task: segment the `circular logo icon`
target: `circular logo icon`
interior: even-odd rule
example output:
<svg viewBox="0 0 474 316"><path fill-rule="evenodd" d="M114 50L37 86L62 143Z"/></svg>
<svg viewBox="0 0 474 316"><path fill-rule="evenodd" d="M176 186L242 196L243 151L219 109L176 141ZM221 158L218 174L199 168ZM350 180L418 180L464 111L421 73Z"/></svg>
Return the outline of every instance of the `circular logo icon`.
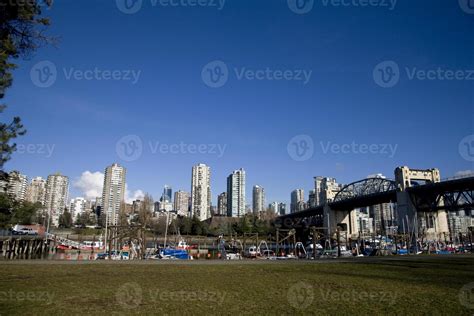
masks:
<svg viewBox="0 0 474 316"><path fill-rule="evenodd" d="M314 0L288 0L288 6L294 13L299 14L305 14L309 12L313 9L314 4Z"/></svg>
<svg viewBox="0 0 474 316"><path fill-rule="evenodd" d="M289 288L287 295L288 302L293 308L301 310L308 309L306 308L310 307L314 300L314 292L312 286L304 282L298 282Z"/></svg>
<svg viewBox="0 0 474 316"><path fill-rule="evenodd" d="M228 80L229 73L227 65L223 61L218 60L207 63L203 68L201 74L202 81L208 86L212 88L218 88L224 86Z"/></svg>
<svg viewBox="0 0 474 316"><path fill-rule="evenodd" d="M116 151L119 158L125 161L129 162L134 161L140 158L142 154L143 149L143 145L142 141L140 137L136 135L127 135L118 140L116 144Z"/></svg>
<svg viewBox="0 0 474 316"><path fill-rule="evenodd" d="M373 73L373 78L376 84L384 88L389 88L395 86L399 82L400 76L400 72L398 64L393 61L384 61L375 66Z"/></svg>
<svg viewBox="0 0 474 316"><path fill-rule="evenodd" d="M469 135L463 138L459 144L458 148L461 156L464 159L471 162L474 162L474 133L473 135Z"/></svg>
<svg viewBox="0 0 474 316"><path fill-rule="evenodd" d="M53 62L45 60L47 61L42 61L37 63L31 68L30 73L30 78L33 84L38 87L43 88L47 88L52 86L55 82L57 78L57 70L56 66Z"/></svg>
<svg viewBox="0 0 474 316"><path fill-rule="evenodd" d="M134 14L138 12L141 8L143 3L143 0L116 0L116 5L118 9L122 12L126 14Z"/></svg>
<svg viewBox="0 0 474 316"><path fill-rule="evenodd" d="M119 305L126 309L131 309L135 308L141 304L143 297L142 289L139 284L133 282L129 282L131 283L126 283L119 287L116 293L116 300Z"/></svg>
<svg viewBox="0 0 474 316"><path fill-rule="evenodd" d="M460 303L465 307L469 309L474 309L474 282L471 282L471 283L464 285L461 289L458 295Z"/></svg>
<svg viewBox="0 0 474 316"><path fill-rule="evenodd" d="M459 4L462 10L467 13L470 14L474 14L474 0L459 0Z"/></svg>
<svg viewBox="0 0 474 316"><path fill-rule="evenodd" d="M305 161L311 159L314 153L314 143L312 138L308 135L297 135L290 140L287 146L287 150L289 155L293 160L298 161Z"/></svg>

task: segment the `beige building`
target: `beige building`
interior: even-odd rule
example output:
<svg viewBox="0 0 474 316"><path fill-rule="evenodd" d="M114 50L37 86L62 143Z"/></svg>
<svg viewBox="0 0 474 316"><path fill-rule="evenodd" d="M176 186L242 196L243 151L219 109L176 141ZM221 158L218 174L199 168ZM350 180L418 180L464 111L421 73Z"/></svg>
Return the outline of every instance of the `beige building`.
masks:
<svg viewBox="0 0 474 316"><path fill-rule="evenodd" d="M26 191L28 184L27 176L22 174L18 171L11 171L8 175L8 180L2 181L0 182L1 191L8 194L16 200L20 201L24 201L26 197Z"/></svg>
<svg viewBox="0 0 474 316"><path fill-rule="evenodd" d="M28 187L27 186L26 200L32 203L39 203L44 206L45 205L46 191L46 180L41 177L34 177Z"/></svg>
<svg viewBox="0 0 474 316"><path fill-rule="evenodd" d="M125 197L125 187L126 169L116 163L115 163L105 169L104 180L103 192L102 197L102 210L106 215L108 225L117 225L121 205L124 201Z"/></svg>
<svg viewBox="0 0 474 316"><path fill-rule="evenodd" d="M192 168L191 200L191 212L192 216L196 216L199 220L203 221L211 217L210 211L211 205L211 193L210 182L211 174L210 167L204 164L199 164Z"/></svg>
<svg viewBox="0 0 474 316"><path fill-rule="evenodd" d="M174 193L174 211L180 216L188 216L189 214L189 199L190 195L188 192L182 191L181 190Z"/></svg>
<svg viewBox="0 0 474 316"><path fill-rule="evenodd" d="M48 176L46 183L45 208L50 216L51 222L52 225L57 226L59 225L59 217L64 211L67 206L68 206L69 180L67 176L64 176L57 172L56 174Z"/></svg>

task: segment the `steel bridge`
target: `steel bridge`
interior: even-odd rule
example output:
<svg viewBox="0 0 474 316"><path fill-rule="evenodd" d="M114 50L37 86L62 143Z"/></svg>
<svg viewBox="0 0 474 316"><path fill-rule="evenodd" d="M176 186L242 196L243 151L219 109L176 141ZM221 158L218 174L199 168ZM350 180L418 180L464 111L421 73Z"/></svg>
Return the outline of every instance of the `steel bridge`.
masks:
<svg viewBox="0 0 474 316"><path fill-rule="evenodd" d="M276 225L287 228L316 226L321 227L325 226L334 231L354 209L386 203L397 203L397 213L402 220L407 216L412 216L420 212L425 212L437 214L441 212L474 209L474 176L435 182L428 182L424 184L410 184L405 182L380 178L371 178L360 180L344 186L336 195L333 200L327 203L298 212L277 217ZM346 222L350 224L350 217Z"/></svg>

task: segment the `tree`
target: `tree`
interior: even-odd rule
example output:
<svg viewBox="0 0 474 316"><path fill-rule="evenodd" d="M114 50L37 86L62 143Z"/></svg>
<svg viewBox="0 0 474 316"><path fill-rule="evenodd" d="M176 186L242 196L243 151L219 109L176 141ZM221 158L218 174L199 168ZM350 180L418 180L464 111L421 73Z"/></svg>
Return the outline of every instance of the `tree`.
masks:
<svg viewBox="0 0 474 316"><path fill-rule="evenodd" d="M25 201L24 202L18 203L12 215L11 223L14 224L28 225L32 224L36 216L36 215L41 208L41 204L39 203L33 203Z"/></svg>
<svg viewBox="0 0 474 316"><path fill-rule="evenodd" d="M0 228L8 228L10 225L11 221L13 201L11 199L6 193L0 193Z"/></svg>
<svg viewBox="0 0 474 316"><path fill-rule="evenodd" d="M25 57L34 52L36 49L45 44L54 42L54 39L44 36L44 32L49 24L49 19L41 17L42 2L50 7L53 0L0 0L0 100L4 98L5 90L12 85L12 71L16 68L16 64L12 63L11 60L21 57ZM2 170L5 163L11 158L11 154L16 150L16 143L10 143L13 139L26 133L19 117L14 117L11 123L0 123L0 170ZM4 112L6 105L4 104L0 103L0 113Z"/></svg>
<svg viewBox="0 0 474 316"><path fill-rule="evenodd" d="M59 227L66 228L70 228L72 227L73 221L71 213L66 209L65 209L63 213L59 217Z"/></svg>
<svg viewBox="0 0 474 316"><path fill-rule="evenodd" d="M75 223L77 225L83 226L92 225L96 223L94 221L91 217L91 212L87 211L85 211L77 215Z"/></svg>
<svg viewBox="0 0 474 316"><path fill-rule="evenodd" d="M128 226L128 219L126 211L126 206L125 202L122 202L120 206L119 214L118 219L118 225L121 226Z"/></svg>
<svg viewBox="0 0 474 316"><path fill-rule="evenodd" d="M150 227L152 223L152 212L154 204L153 198L150 194L146 193L141 203L138 216L138 220L139 224L143 227Z"/></svg>
<svg viewBox="0 0 474 316"><path fill-rule="evenodd" d="M4 193L0 193L0 228L7 228L17 224L26 225L34 223L32 222L37 222L37 217L42 207L41 203L33 203L25 201L16 201L13 197L8 195Z"/></svg>

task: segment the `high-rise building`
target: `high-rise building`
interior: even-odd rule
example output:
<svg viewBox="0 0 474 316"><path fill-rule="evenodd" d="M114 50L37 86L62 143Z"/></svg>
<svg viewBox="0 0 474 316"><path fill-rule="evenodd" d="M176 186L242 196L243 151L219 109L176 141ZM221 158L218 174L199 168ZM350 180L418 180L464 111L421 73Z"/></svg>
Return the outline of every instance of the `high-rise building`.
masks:
<svg viewBox="0 0 474 316"><path fill-rule="evenodd" d="M45 208L50 216L51 222L52 225L57 226L59 225L59 217L64 211L67 205L69 191L69 180L67 176L64 176L59 173L48 176L46 183Z"/></svg>
<svg viewBox="0 0 474 316"><path fill-rule="evenodd" d="M245 172L241 167L241 169L233 171L233 173L228 176L227 183L227 200L228 198L227 207L227 217L240 217L245 215L246 208L245 199L245 186L246 176Z"/></svg>
<svg viewBox="0 0 474 316"><path fill-rule="evenodd" d="M314 188L315 186L314 193L314 202L315 206L319 206L319 205L323 204L321 200L322 192L321 194L322 188L322 184L324 177L320 176L316 176L315 178L314 176Z"/></svg>
<svg viewBox="0 0 474 316"><path fill-rule="evenodd" d="M159 212L172 212L173 210L173 204L170 202L166 200L164 201L159 201Z"/></svg>
<svg viewBox="0 0 474 316"><path fill-rule="evenodd" d="M77 216L85 212L87 208L88 203L87 200L81 197L77 197L77 198L71 200L69 209L73 220L74 222L77 218Z"/></svg>
<svg viewBox="0 0 474 316"><path fill-rule="evenodd" d="M274 214L278 215L280 206L280 203L278 202L273 202L268 205L268 207L269 209L274 212Z"/></svg>
<svg viewBox="0 0 474 316"><path fill-rule="evenodd" d="M309 191L308 207L316 207L317 205L317 200L316 191L317 190L313 189Z"/></svg>
<svg viewBox="0 0 474 316"><path fill-rule="evenodd" d="M343 186L337 183L335 178L317 176L313 179L315 179L315 200L316 206L331 202L335 197L337 193L341 190Z"/></svg>
<svg viewBox="0 0 474 316"><path fill-rule="evenodd" d="M179 191L175 192L174 197L174 211L180 216L189 216L189 198L190 194L187 192L179 190Z"/></svg>
<svg viewBox="0 0 474 316"><path fill-rule="evenodd" d="M141 200L134 200L132 203L132 212L133 214L137 214L139 213L141 208L142 202Z"/></svg>
<svg viewBox="0 0 474 316"><path fill-rule="evenodd" d="M211 176L210 168L204 164L198 164L192 168L191 198L191 214L196 217L200 220L203 221L210 218L211 196L210 180Z"/></svg>
<svg viewBox="0 0 474 316"><path fill-rule="evenodd" d="M103 190L102 199L103 206L102 209L106 216L108 225L117 225L121 205L124 201L125 193L125 187L126 169L116 163L115 163L105 169Z"/></svg>
<svg viewBox="0 0 474 316"><path fill-rule="evenodd" d="M278 211L279 215L286 215L286 204L284 203L279 203L278 207Z"/></svg>
<svg viewBox="0 0 474 316"><path fill-rule="evenodd" d="M35 179L34 177L29 185L28 184L26 195L26 200L32 203L39 203L44 206L45 205L46 189L46 180L45 180L41 177L35 177Z"/></svg>
<svg viewBox="0 0 474 316"><path fill-rule="evenodd" d="M218 195L217 210L218 215L222 216L226 216L227 214L227 192L224 192Z"/></svg>
<svg viewBox="0 0 474 316"><path fill-rule="evenodd" d="M8 176L7 193L8 195L12 196L15 200L19 201L23 201L25 200L28 183L28 181L27 176L22 174L18 171L11 171Z"/></svg>
<svg viewBox="0 0 474 316"><path fill-rule="evenodd" d="M304 210L305 206L304 199L304 190L302 189L297 189L291 192L291 204L290 208L291 213L293 213Z"/></svg>
<svg viewBox="0 0 474 316"><path fill-rule="evenodd" d="M253 188L253 215L257 215L264 211L265 205L265 192L263 187L256 185Z"/></svg>
<svg viewBox="0 0 474 316"><path fill-rule="evenodd" d="M166 185L165 184L162 196L160 200L161 201L172 202L172 188L170 186Z"/></svg>

